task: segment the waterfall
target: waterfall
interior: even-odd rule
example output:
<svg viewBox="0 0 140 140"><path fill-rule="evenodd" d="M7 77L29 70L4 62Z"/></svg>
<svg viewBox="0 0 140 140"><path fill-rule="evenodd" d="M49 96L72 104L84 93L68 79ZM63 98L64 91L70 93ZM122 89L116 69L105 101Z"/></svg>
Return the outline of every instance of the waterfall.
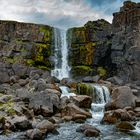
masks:
<svg viewBox="0 0 140 140"><path fill-rule="evenodd" d="M109 90L106 86L102 85L95 84L91 84L91 85L94 89L95 93L95 98L96 98L94 102L93 101L91 109L92 117L93 119L90 121L99 122L102 120L102 119L104 115L104 108L106 103L109 102L110 98L110 94Z"/></svg>
<svg viewBox="0 0 140 140"><path fill-rule="evenodd" d="M61 79L66 78L70 77L69 76L69 71L70 69L68 63L68 50L67 35L67 31L65 30L63 30L55 28L54 31L54 64L55 62L54 70L52 70L51 75L56 77L61 80Z"/></svg>

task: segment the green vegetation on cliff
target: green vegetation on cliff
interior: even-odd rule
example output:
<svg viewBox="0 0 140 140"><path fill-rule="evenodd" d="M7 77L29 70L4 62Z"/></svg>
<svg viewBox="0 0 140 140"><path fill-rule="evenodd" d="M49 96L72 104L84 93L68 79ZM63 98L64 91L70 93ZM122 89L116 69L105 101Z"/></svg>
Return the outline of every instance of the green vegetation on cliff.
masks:
<svg viewBox="0 0 140 140"><path fill-rule="evenodd" d="M49 26L45 25L32 24L28 23L23 23L12 21L1 21L1 25L0 28L1 32L0 37L0 41L1 51L4 55L1 59L11 64L18 63L18 62L21 63L28 65L37 67L43 69L47 69L47 70L52 68L52 65L50 61L50 57L52 54L53 34L53 28ZM10 31L8 33L6 27L8 27Z"/></svg>
<svg viewBox="0 0 140 140"><path fill-rule="evenodd" d="M69 56L69 62L72 68L72 71L71 71L74 77L77 76L84 76L89 75L98 74L102 77L104 77L107 75L107 71L103 68L108 68L109 63L110 61L109 51L111 48L112 41L111 38L111 24L104 20L99 20L95 21L90 21L86 23L83 27L72 28L68 30L69 44L70 51Z"/></svg>

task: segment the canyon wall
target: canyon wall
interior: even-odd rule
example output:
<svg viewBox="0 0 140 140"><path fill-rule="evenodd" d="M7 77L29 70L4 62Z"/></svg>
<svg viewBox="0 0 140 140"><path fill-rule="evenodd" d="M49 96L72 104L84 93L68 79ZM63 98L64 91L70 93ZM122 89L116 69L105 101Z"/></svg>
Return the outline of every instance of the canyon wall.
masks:
<svg viewBox="0 0 140 140"><path fill-rule="evenodd" d="M21 23L13 21L0 21L0 82L8 82L11 76L17 74L15 75L25 76L28 68L26 67L35 67L46 70L50 70L52 68L52 64L50 58L52 52L53 38L53 28L49 26L45 25L39 25L27 23Z"/></svg>
<svg viewBox="0 0 140 140"><path fill-rule="evenodd" d="M132 1L125 1L119 12L113 14L113 22L111 26L108 22L104 20L100 20L89 22L82 27L69 29L69 34L70 44L69 46L70 50L69 58L73 76L81 75L85 76L90 75L94 75L98 74L103 77L116 75L122 79L124 83L129 82L140 81L140 3L130 2Z"/></svg>
<svg viewBox="0 0 140 140"><path fill-rule="evenodd" d="M111 53L112 63L116 64L118 71L119 76L126 82L133 81L139 81L140 79L140 3L136 3L128 1L125 1L123 7L121 7L119 12L113 14L114 18L113 19L113 32L114 36L113 37L111 50L112 54Z"/></svg>
<svg viewBox="0 0 140 140"><path fill-rule="evenodd" d="M12 63L18 62L22 63L27 64L42 66L51 67L51 64L48 58L51 54L51 48L53 32L52 31L53 28L48 26L43 25L39 25L26 23L22 23L11 21L0 21L0 54L1 60Z"/></svg>
<svg viewBox="0 0 140 140"><path fill-rule="evenodd" d="M71 72L73 76L74 77L81 76L94 75L99 74L100 76L104 76L108 73L106 72L111 70L111 60L110 56L111 52L112 38L111 32L112 32L111 28L111 24L106 21L102 19L100 20L94 21L90 21L86 23L83 27L72 28L68 30L69 48L69 64L70 64L72 68Z"/></svg>

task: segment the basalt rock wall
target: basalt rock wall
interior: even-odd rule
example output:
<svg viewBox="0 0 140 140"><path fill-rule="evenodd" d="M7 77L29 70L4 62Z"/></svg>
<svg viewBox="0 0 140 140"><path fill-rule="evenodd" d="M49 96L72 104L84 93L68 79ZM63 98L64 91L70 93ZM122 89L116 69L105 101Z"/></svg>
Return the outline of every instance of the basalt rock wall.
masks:
<svg viewBox="0 0 140 140"><path fill-rule="evenodd" d="M124 2L124 3L123 7L121 7L119 12L113 14L114 18L113 19L113 25L112 23L113 28L113 32L114 36L112 42L111 53L112 63L116 64L118 72L118 74L122 79L123 81L128 82L132 81L136 81L136 82L140 80L140 3L136 3L128 1Z"/></svg>
<svg viewBox="0 0 140 140"><path fill-rule="evenodd" d="M16 75L25 76L27 71L28 67L36 67L40 69L46 70L50 70L52 66L51 59L53 40L53 28L49 26L45 25L39 25L27 23L23 23L12 21L0 21L0 82L8 82L10 77L13 75Z"/></svg>
<svg viewBox="0 0 140 140"><path fill-rule="evenodd" d="M98 74L102 77L117 75L126 83L134 81L139 83L140 79L140 3L137 3L129 1L125 1L119 12L113 14L113 23L111 24L104 20L100 20L89 22L82 27L69 29L68 33L70 42L69 47L69 61L72 68L71 72L74 77L81 75L85 76L90 75L94 75Z"/></svg>
<svg viewBox="0 0 140 140"><path fill-rule="evenodd" d="M68 30L69 48L69 62L72 68L71 72L74 77L77 76L83 76L100 74L101 76L105 76L107 71L111 69L109 66L111 62L111 58L110 57L112 41L112 36L111 32L112 32L111 28L111 24L106 21L102 19L100 20L94 21L90 21L86 23L83 27L72 28Z"/></svg>
<svg viewBox="0 0 140 140"><path fill-rule="evenodd" d="M16 62L19 62L25 64L40 66L48 67L49 68L51 67L51 63L50 62L49 57L51 54L51 49L53 32L53 28L49 26L45 25L40 25L25 23L21 23L13 21L0 21L0 55L1 59L0 60L3 61L8 62L12 64Z"/></svg>

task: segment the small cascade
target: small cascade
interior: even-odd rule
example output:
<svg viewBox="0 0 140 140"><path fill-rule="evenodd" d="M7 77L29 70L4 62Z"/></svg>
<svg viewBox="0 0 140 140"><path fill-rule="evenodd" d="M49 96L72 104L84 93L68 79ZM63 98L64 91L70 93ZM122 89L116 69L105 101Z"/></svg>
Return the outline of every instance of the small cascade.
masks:
<svg viewBox="0 0 140 140"><path fill-rule="evenodd" d="M70 96L76 96L76 94L72 93L71 93L69 88L65 86L61 86L60 88L62 92L61 97L61 98L65 96L68 96L66 97L70 98Z"/></svg>
<svg viewBox="0 0 140 140"><path fill-rule="evenodd" d="M56 77L61 80L61 79L66 78L70 77L69 76L69 72L70 68L68 64L68 58L67 60L68 54L68 47L67 38L66 36L67 32L66 30L54 29L54 39L55 37L54 42L55 40L54 45L55 45L54 50L54 64L55 62L54 70L52 70L51 75Z"/></svg>
<svg viewBox="0 0 140 140"><path fill-rule="evenodd" d="M99 104L97 103L102 104L103 104L107 103L110 99L110 94L108 88L106 86L98 85L93 85L94 89L95 87L96 99L96 103Z"/></svg>
<svg viewBox="0 0 140 140"><path fill-rule="evenodd" d="M110 94L109 90L106 86L100 85L96 85L92 84L92 86L95 90L94 91L96 95L95 94L96 99L95 100L92 104L91 110L92 116L93 117L92 121L96 122L100 122L103 117L104 113L104 107L107 102L109 102L110 98Z"/></svg>

